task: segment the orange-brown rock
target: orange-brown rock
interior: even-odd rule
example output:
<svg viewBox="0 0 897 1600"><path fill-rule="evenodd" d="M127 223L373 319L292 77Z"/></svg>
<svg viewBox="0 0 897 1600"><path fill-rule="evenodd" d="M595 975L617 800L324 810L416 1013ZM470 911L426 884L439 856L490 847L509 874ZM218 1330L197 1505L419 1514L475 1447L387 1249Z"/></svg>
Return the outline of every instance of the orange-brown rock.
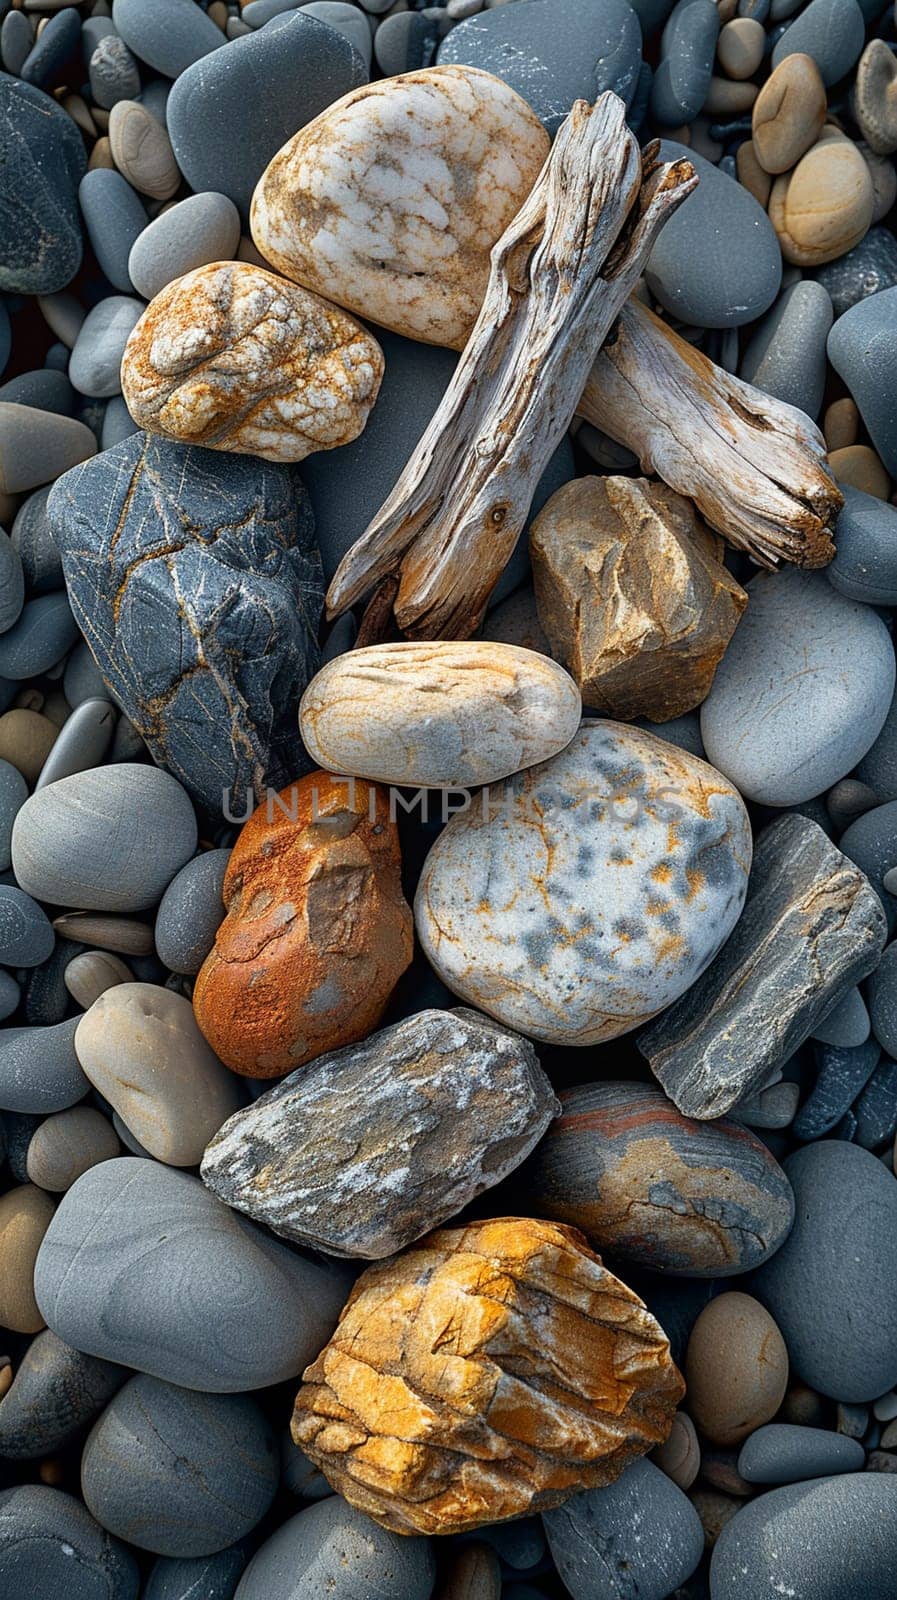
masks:
<svg viewBox="0 0 897 1600"><path fill-rule="evenodd" d="M292 1421L293 1438L347 1500L385 1526L404 1534L451 1534L556 1506L578 1491L611 1483L634 1460L667 1438L684 1386L661 1328L635 1294L605 1269L577 1229L527 1218L501 1218L433 1232L417 1246L364 1272L353 1289L334 1335L303 1378Z"/></svg>
<svg viewBox="0 0 897 1600"><path fill-rule="evenodd" d="M691 502L664 485L644 479L608 476L574 479L555 493L532 524L530 543L538 612L554 656L568 668L589 708L624 721L640 716L663 722L693 709L707 696L717 667L746 605L747 596L722 563L724 542L698 519Z"/></svg>
<svg viewBox="0 0 897 1600"><path fill-rule="evenodd" d="M230 858L222 892L227 913L195 984L194 1009L200 1028L219 1058L234 1070L257 1079L282 1075L323 1053L363 1038L377 1025L393 987L412 958L412 918L401 891L398 832L385 790L367 783L315 771L262 804L242 829Z"/></svg>

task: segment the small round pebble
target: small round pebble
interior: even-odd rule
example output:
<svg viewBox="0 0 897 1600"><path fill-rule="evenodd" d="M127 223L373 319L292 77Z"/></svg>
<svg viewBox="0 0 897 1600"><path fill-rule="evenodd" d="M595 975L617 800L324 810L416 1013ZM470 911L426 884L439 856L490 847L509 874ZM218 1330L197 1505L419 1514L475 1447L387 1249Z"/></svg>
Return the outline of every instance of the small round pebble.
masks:
<svg viewBox="0 0 897 1600"><path fill-rule="evenodd" d="M193 974L198 972L214 943L215 935L224 917L222 887L230 850L219 849L201 853L183 867L166 889L157 912L154 937L157 951L164 965L175 972Z"/></svg>
<svg viewBox="0 0 897 1600"><path fill-rule="evenodd" d="M46 716L24 708L15 708L0 716L0 759L14 767L28 786L34 786L58 734L58 729Z"/></svg>
<svg viewBox="0 0 897 1600"><path fill-rule="evenodd" d="M0 1404L0 1453L13 1460L33 1460L52 1454L72 1441L86 1424L92 1422L127 1377L125 1369L73 1350L47 1328L33 1338L16 1369L14 1381Z"/></svg>
<svg viewBox="0 0 897 1600"><path fill-rule="evenodd" d="M716 1444L727 1446L740 1443L754 1429L773 1418L781 1404L788 1380L788 1351L775 1320L757 1299L736 1290L715 1297L700 1313L690 1335L685 1366L689 1412L700 1432Z"/></svg>
<svg viewBox="0 0 897 1600"><path fill-rule="evenodd" d="M666 1600L692 1574L700 1561L704 1542L700 1519L687 1497L667 1475L647 1460L637 1460L607 1487L577 1494L556 1509L543 1513L551 1553L567 1591L576 1600ZM650 1539L643 1533L650 1528Z"/></svg>
<svg viewBox="0 0 897 1600"><path fill-rule="evenodd" d="M77 1019L72 1019L46 1026L9 1027L0 1034L0 1109L44 1115L69 1108L89 1093L90 1086L79 1065L73 1043Z"/></svg>
<svg viewBox="0 0 897 1600"><path fill-rule="evenodd" d="M0 885L0 963L14 967L36 967L50 956L55 942L55 936L51 925L43 910L28 894L13 886Z"/></svg>
<svg viewBox="0 0 897 1600"><path fill-rule="evenodd" d="M780 1423L771 1423L763 1426L750 1435L742 1446L738 1456L738 1471L748 1483L780 1485L833 1475L839 1473L863 1471L865 1452L859 1441L825 1429Z"/></svg>
<svg viewBox="0 0 897 1600"><path fill-rule="evenodd" d="M338 1496L331 1496L291 1517L263 1544L251 1561L237 1589L235 1600L319 1600L326 1595L336 1600L398 1600L430 1600L436 1578L435 1558L430 1540L401 1536L378 1525Z"/></svg>
<svg viewBox="0 0 897 1600"><path fill-rule="evenodd" d="M236 207L226 195L214 192L190 195L158 216L136 238L128 258L128 273L135 290L149 301L173 280L207 263L232 259L236 254L240 236L240 217Z"/></svg>
<svg viewBox="0 0 897 1600"><path fill-rule="evenodd" d="M87 1170L102 1161L114 1158L121 1153L120 1143L110 1122L99 1110L90 1106L77 1106L47 1117L36 1130L28 1147L26 1166L29 1180L41 1188L54 1193L64 1192Z"/></svg>
<svg viewBox="0 0 897 1600"><path fill-rule="evenodd" d="M88 314L76 340L69 367L69 378L77 391L92 398L107 398L121 391L121 361L130 334L145 310L143 303L131 297L115 295L102 300Z"/></svg>
<svg viewBox="0 0 897 1600"><path fill-rule="evenodd" d="M650 1459L683 1490L688 1490L696 1478L701 1465L701 1451L694 1423L686 1411L677 1411L671 1431L666 1441L652 1451Z"/></svg>
<svg viewBox="0 0 897 1600"><path fill-rule="evenodd" d="M149 220L143 203L136 191L121 173L110 168L93 168L86 174L79 188L79 201L90 241L102 271L114 288L127 295L136 287L130 277L128 267L131 250L147 226Z"/></svg>
<svg viewBox="0 0 897 1600"><path fill-rule="evenodd" d="M120 101L129 101L140 93L141 85L140 71L134 56L123 39L113 31L98 40L88 62L88 74L92 99L96 106L109 111Z"/></svg>
<svg viewBox="0 0 897 1600"><path fill-rule="evenodd" d="M890 479L878 455L869 446L856 445L829 453L829 466L840 487L851 487L886 502L891 492Z"/></svg>
<svg viewBox="0 0 897 1600"><path fill-rule="evenodd" d="M738 375L764 392L800 409L815 420L821 408L827 376L826 341L833 319L833 306L826 288L819 282L801 280L783 291L776 303L754 332L741 361Z"/></svg>
<svg viewBox="0 0 897 1600"><path fill-rule="evenodd" d="M109 117L108 134L112 156L117 168L138 193L163 201L170 199L180 187L181 177L165 127L147 107L134 100L121 100L113 108Z"/></svg>

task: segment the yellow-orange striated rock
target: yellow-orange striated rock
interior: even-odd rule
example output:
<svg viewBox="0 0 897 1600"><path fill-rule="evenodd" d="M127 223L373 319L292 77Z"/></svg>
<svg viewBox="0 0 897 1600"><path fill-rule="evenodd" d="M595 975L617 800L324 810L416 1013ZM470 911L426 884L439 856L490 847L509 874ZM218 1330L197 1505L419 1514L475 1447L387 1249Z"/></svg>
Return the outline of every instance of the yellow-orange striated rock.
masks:
<svg viewBox="0 0 897 1600"><path fill-rule="evenodd" d="M242 829L229 861L222 891L227 913L196 982L193 999L197 1024L219 1058L234 1070L257 1079L281 1075L326 1052L363 1038L377 1026L391 991L412 957L412 918L401 891L398 832L385 790L358 779L337 779L325 772L314 772L262 804Z"/></svg>
<svg viewBox="0 0 897 1600"><path fill-rule="evenodd" d="M147 431L181 443L256 455L279 462L298 462L312 452L344 445L361 434L378 393L384 366L380 345L352 317L306 290L250 263L229 261L206 264L169 283L156 295L131 333L121 363L122 390L131 415Z"/></svg>
<svg viewBox="0 0 897 1600"><path fill-rule="evenodd" d="M717 667L747 602L747 595L723 565L724 542L699 520L690 501L660 483L625 477L592 477L574 479L554 494L532 524L530 544L538 612L554 656L568 668L589 708L623 721L642 716L661 722L692 710L707 696Z"/></svg>
<svg viewBox="0 0 897 1600"><path fill-rule="evenodd" d="M292 1420L292 1437L347 1500L385 1526L404 1534L450 1534L553 1507L583 1489L608 1485L634 1460L667 1438L684 1387L662 1330L635 1294L605 1269L577 1229L527 1218L504 1218L434 1231L417 1246L361 1274L328 1345L305 1373Z"/></svg>

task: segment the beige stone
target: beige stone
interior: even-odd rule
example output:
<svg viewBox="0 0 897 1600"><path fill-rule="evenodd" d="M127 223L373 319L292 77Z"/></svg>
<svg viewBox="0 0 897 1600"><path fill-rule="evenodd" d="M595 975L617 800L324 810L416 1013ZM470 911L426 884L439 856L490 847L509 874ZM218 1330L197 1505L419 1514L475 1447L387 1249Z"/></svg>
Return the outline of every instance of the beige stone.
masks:
<svg viewBox="0 0 897 1600"><path fill-rule="evenodd" d="M853 444L829 452L829 463L838 483L860 490L882 500L889 499L891 491L890 478L879 456L869 445Z"/></svg>
<svg viewBox="0 0 897 1600"><path fill-rule="evenodd" d="M162 123L145 106L134 100L123 100L116 103L110 111L108 134L113 161L120 172L138 191L155 199L166 200L175 194L181 183L181 176L168 135Z"/></svg>
<svg viewBox="0 0 897 1600"><path fill-rule="evenodd" d="M753 17L736 17L723 24L717 43L717 59L724 72L733 80L743 80L751 78L762 62L765 48L766 34L762 24Z"/></svg>
<svg viewBox="0 0 897 1600"><path fill-rule="evenodd" d="M752 1431L773 1418L784 1400L788 1377L788 1355L782 1335L768 1311L752 1296L734 1290L715 1297L701 1312L691 1331L686 1358L686 1378L689 1413L701 1434L717 1445L732 1446L739 1443Z"/></svg>
<svg viewBox="0 0 897 1600"><path fill-rule="evenodd" d="M767 204L772 184L771 176L760 163L757 158L752 140L747 140L740 145L736 153L736 166L739 182L748 189L765 209Z"/></svg>
<svg viewBox="0 0 897 1600"><path fill-rule="evenodd" d="M85 1075L119 1115L129 1130L154 1158L175 1166L197 1166L209 1140L242 1103L237 1083L208 1046L196 1023L190 1002L181 995L153 984L129 982L105 991L79 1022L75 1035L75 1050Z"/></svg>
<svg viewBox="0 0 897 1600"><path fill-rule="evenodd" d="M608 476L575 479L558 490L535 519L529 535L538 612L555 657L566 665L590 709L627 721L641 715L662 722L692 709L707 696L717 667L748 599L723 564L724 543L698 519L690 502L664 485L641 479Z"/></svg>
<svg viewBox="0 0 897 1600"><path fill-rule="evenodd" d="M758 92L757 86L751 82L737 81L721 76L714 76L710 79L702 110L704 114L716 117L742 116L751 109L756 100Z"/></svg>
<svg viewBox="0 0 897 1600"><path fill-rule="evenodd" d="M858 409L851 397L845 397L831 403L826 409L823 420L823 432L828 451L833 452L855 445L859 434L860 418Z"/></svg>
<svg viewBox="0 0 897 1600"><path fill-rule="evenodd" d="M78 1004L86 1011L107 990L120 984L133 982L133 974L124 961L110 952L101 950L83 952L73 958L65 968L64 978L65 986Z"/></svg>
<svg viewBox="0 0 897 1600"><path fill-rule="evenodd" d="M404 642L355 649L328 662L307 687L300 706L300 731L311 758L327 770L410 787L457 788L483 786L543 761L563 749L577 731L582 713L579 691L564 668L548 658L518 646L484 641Z"/></svg>
<svg viewBox="0 0 897 1600"><path fill-rule="evenodd" d="M88 1105L77 1105L44 1118L35 1130L28 1146L26 1164L28 1178L42 1189L57 1193L64 1192L86 1171L103 1161L115 1158L121 1154L121 1146L111 1121L96 1108Z"/></svg>
<svg viewBox="0 0 897 1600"><path fill-rule="evenodd" d="M858 64L851 100L855 118L864 138L874 152L886 156L897 149L897 59L883 38L874 38L867 44Z"/></svg>
<svg viewBox="0 0 897 1600"><path fill-rule="evenodd" d="M821 140L802 157L793 171L775 180L767 209L786 261L799 266L816 266L840 257L860 242L870 227L876 202L870 172L858 148L841 134Z"/></svg>
<svg viewBox="0 0 897 1600"><path fill-rule="evenodd" d="M245 262L220 262L202 266L167 285L152 301L128 340L122 363L122 391L134 421L149 431L182 443L258 455L271 460L295 463L314 451L345 445L361 433L378 392L383 370L383 356L375 340L352 317L301 288Z"/></svg>
<svg viewBox="0 0 897 1600"><path fill-rule="evenodd" d="M857 147L860 151L870 171L875 199L872 221L873 225L883 220L897 199L897 170L892 159L886 156L876 154L867 144L860 142Z"/></svg>
<svg viewBox="0 0 897 1600"><path fill-rule="evenodd" d="M754 103L752 121L752 140L757 161L772 175L788 171L816 141L825 122L827 103L825 86L815 61L808 55L796 53L784 58L771 74Z"/></svg>
<svg viewBox="0 0 897 1600"><path fill-rule="evenodd" d="M669 1438L651 1453L650 1459L683 1490L688 1490L696 1478L701 1465L701 1451L693 1421L687 1413L681 1410L676 1412Z"/></svg>
<svg viewBox="0 0 897 1600"><path fill-rule="evenodd" d="M76 942L96 945L105 950L128 956L141 956L154 953L153 927L135 918L111 913L74 911L65 913L53 919L53 927L60 936Z"/></svg>
<svg viewBox="0 0 897 1600"><path fill-rule="evenodd" d="M549 153L549 137L527 103L500 79L466 66L441 66L382 79L352 91L295 135L272 160L256 187L251 214L252 237L260 251L281 273L414 340L460 348L465 342L485 294L491 249L522 205Z"/></svg>
<svg viewBox="0 0 897 1600"><path fill-rule="evenodd" d="M34 786L58 734L58 728L40 712L22 708L13 708L0 716L0 758L9 762L18 769L30 787Z"/></svg>
<svg viewBox="0 0 897 1600"><path fill-rule="evenodd" d="M104 135L97 139L92 149L88 163L88 170L106 169L115 170L115 163L112 155L110 139Z"/></svg>
<svg viewBox="0 0 897 1600"><path fill-rule="evenodd" d="M45 1324L34 1295L34 1267L38 1251L55 1211L54 1203L44 1191L29 1183L13 1187L0 1198L0 1325L17 1333L37 1333Z"/></svg>

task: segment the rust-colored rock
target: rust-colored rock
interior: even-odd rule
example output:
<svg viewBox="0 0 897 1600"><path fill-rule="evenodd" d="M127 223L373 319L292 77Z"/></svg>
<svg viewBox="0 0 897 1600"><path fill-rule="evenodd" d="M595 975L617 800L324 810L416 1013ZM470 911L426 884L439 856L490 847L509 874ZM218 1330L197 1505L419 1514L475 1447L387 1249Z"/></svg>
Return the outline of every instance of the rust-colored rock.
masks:
<svg viewBox="0 0 897 1600"><path fill-rule="evenodd" d="M555 655L575 678L587 707L625 721L641 715L662 722L691 710L707 696L717 667L738 622L748 597L723 565L724 542L697 518L690 502L660 482L610 476L574 479L554 494L532 525L530 544L539 617Z"/></svg>
<svg viewBox="0 0 897 1600"><path fill-rule="evenodd" d="M404 1534L449 1534L551 1508L582 1489L608 1485L634 1460L667 1438L684 1387L662 1330L635 1294L605 1269L577 1229L527 1218L504 1218L435 1231L414 1248L364 1272L353 1289L333 1337L304 1375L293 1415L292 1437L347 1500L385 1526Z"/></svg>
<svg viewBox="0 0 897 1600"><path fill-rule="evenodd" d="M279 1076L324 1053L363 1038L377 1025L393 987L412 958L412 918L401 891L398 832L385 790L357 779L338 779L317 770L262 804L244 826L231 855L222 890L227 913L195 984L194 1009L200 1028L219 1058L234 1070L257 1079Z"/></svg>

